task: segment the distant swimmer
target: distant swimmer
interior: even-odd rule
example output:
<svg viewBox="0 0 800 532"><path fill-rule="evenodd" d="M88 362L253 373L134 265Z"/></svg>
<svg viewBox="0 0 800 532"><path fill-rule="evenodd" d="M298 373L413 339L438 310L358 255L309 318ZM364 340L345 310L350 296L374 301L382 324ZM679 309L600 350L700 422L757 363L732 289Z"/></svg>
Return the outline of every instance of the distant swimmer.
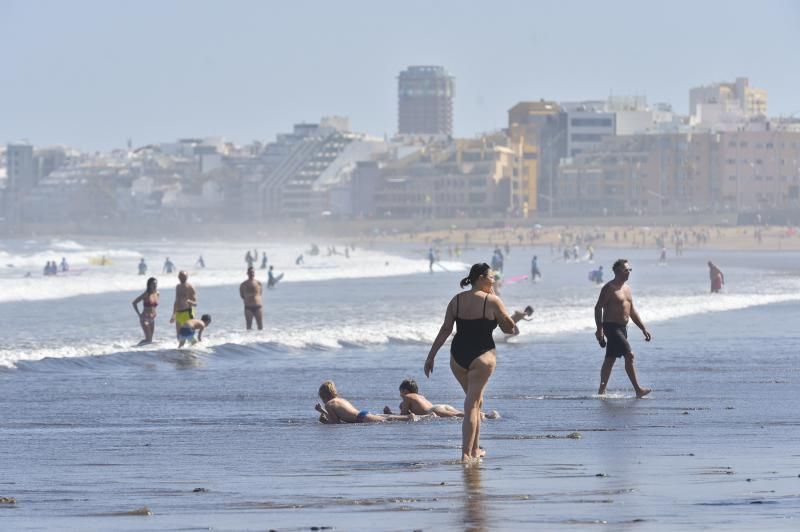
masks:
<svg viewBox="0 0 800 532"><path fill-rule="evenodd" d="M162 273L165 273L170 274L174 272L175 266L173 262L171 261L169 257L166 257L164 264L162 268Z"/></svg>
<svg viewBox="0 0 800 532"><path fill-rule="evenodd" d="M260 269L266 269L267 267L268 259L267 261L267 256L265 252L262 252L262 257L261 262Z"/></svg>
<svg viewBox="0 0 800 532"><path fill-rule="evenodd" d="M62 257L60 264L60 268L61 272L65 272L69 271L69 265L65 257Z"/></svg>
<svg viewBox="0 0 800 532"><path fill-rule="evenodd" d="M295 264L298 265L303 265L304 263L304 259L303 254L300 254L296 259Z"/></svg>
<svg viewBox="0 0 800 532"><path fill-rule="evenodd" d="M252 330L252 322L255 317L258 330L263 330L263 318L262 285L259 281L255 279L255 269L251 267L247 269L247 280L241 283L239 288L240 296L244 303L244 310L247 330Z"/></svg>
<svg viewBox="0 0 800 532"><path fill-rule="evenodd" d="M603 267L601 264L597 269L590 271L588 276L589 280L597 284L602 284L604 281L604 274Z"/></svg>
<svg viewBox="0 0 800 532"><path fill-rule="evenodd" d="M659 263L661 264L665 264L667 260L667 254L666 247L662 246L659 258Z"/></svg>
<svg viewBox="0 0 800 532"><path fill-rule="evenodd" d="M160 295L157 289L157 282L156 278L152 277L147 280L146 290L132 301L132 305L138 316L145 338L137 344L139 346L152 343L154 334L155 321L157 313L156 310L159 301ZM143 305L141 312L138 307L140 301Z"/></svg>
<svg viewBox="0 0 800 532"><path fill-rule="evenodd" d="M193 344L202 341L202 334L211 322L211 316L208 314L203 314L200 319L191 319L185 322L179 329L178 334L179 348L183 347L187 341Z"/></svg>
<svg viewBox="0 0 800 532"><path fill-rule="evenodd" d="M279 281L282 280L284 274L283 273L276 275L274 273L274 266L270 265L268 271L267 289L274 289Z"/></svg>
<svg viewBox="0 0 800 532"><path fill-rule="evenodd" d="M458 327L451 344L450 369L465 393L465 414L462 429L462 441L461 460L465 463L480 459L485 453L479 446L480 424L480 414L485 389L496 366L496 348L492 333L498 325L505 334L513 334L518 330L502 301L493 291L494 273L487 263L473 264L467 277L461 280L460 287L472 286L470 290L460 292L448 303L443 323L431 347L424 365L424 372L427 378L432 374L437 353L451 335L454 324Z"/></svg>
<svg viewBox="0 0 800 532"><path fill-rule="evenodd" d="M538 256L534 255L531 262L531 281L534 282L542 277L540 270L538 266Z"/></svg>
<svg viewBox="0 0 800 532"><path fill-rule="evenodd" d="M147 265L144 258L141 258L139 263L138 264L138 275L142 276L146 275L147 271Z"/></svg>
<svg viewBox="0 0 800 532"><path fill-rule="evenodd" d="M200 255L197 260L195 264L195 266L199 267L200 268L204 268L206 267L205 262L202 255Z"/></svg>
<svg viewBox="0 0 800 532"><path fill-rule="evenodd" d="M531 321L531 317L535 311L532 306L528 305L522 310L517 310L512 313L511 317L515 324L521 321Z"/></svg>
<svg viewBox="0 0 800 532"><path fill-rule="evenodd" d="M406 415L378 414L371 413L367 410L358 410L347 400L339 396L333 381L328 380L322 383L317 393L325 405L316 404L315 409L320 413L319 421L327 424L350 423L378 423L390 421L416 421L419 417L412 413Z"/></svg>
<svg viewBox="0 0 800 532"><path fill-rule="evenodd" d="M651 335L643 323L634 306L630 287L626 284L632 270L626 259L618 259L613 265L614 279L608 282L602 289L595 307L596 338L601 347L606 347L605 359L601 371L601 379L598 395L604 395L616 358L624 357L626 372L636 392L637 397L641 398L650 393L650 389L639 386L634 364L634 354L627 339L627 326L629 319L641 330L647 342L651 341Z"/></svg>
<svg viewBox="0 0 800 532"><path fill-rule="evenodd" d="M429 248L428 254L429 266L429 272L433 274L433 267L434 265L437 261L436 255L433 248Z"/></svg>
<svg viewBox="0 0 800 532"><path fill-rule="evenodd" d="M400 414L414 414L419 416L433 414L437 417L464 417L464 412L450 405L444 404L433 404L426 397L419 393L418 386L415 380L411 379L406 379L401 382L399 390L402 401L399 406ZM495 410L488 413L481 412L481 419L496 419L500 417L499 413ZM391 410L387 405L384 409L384 414L392 414Z"/></svg>
<svg viewBox="0 0 800 532"><path fill-rule="evenodd" d="M257 257L257 253L254 257L250 250L247 250L246 254L244 259L250 269L253 265Z"/></svg>
<svg viewBox="0 0 800 532"><path fill-rule="evenodd" d="M712 262L708 261L709 272L710 282L710 289L711 293L719 293L725 283L723 274L721 270Z"/></svg>
<svg viewBox="0 0 800 532"><path fill-rule="evenodd" d="M179 282L176 286L176 290L172 316L169 323L175 323L177 333L183 325L189 320L194 318L194 312L193 308L197 305L195 288L188 282L188 274L184 271L180 271L178 275Z"/></svg>

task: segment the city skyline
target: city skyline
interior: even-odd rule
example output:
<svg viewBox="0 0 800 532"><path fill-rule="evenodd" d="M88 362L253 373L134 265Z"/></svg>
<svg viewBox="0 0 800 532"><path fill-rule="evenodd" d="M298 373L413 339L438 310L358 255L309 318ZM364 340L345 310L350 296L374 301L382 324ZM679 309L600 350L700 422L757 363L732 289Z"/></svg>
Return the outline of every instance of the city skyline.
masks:
<svg viewBox="0 0 800 532"><path fill-rule="evenodd" d="M354 130L393 135L397 130L396 74L410 65L443 65L456 79L453 125L455 137L468 137L505 127L506 111L518 101L543 99L568 100L603 99L612 94L645 94L650 103L668 102L681 114L688 113L688 88L743 75L770 92L770 116L788 115L800 110L795 94L800 75L777 51L797 49L800 7L790 2L773 2L759 8L759 24L753 24L753 13L734 4L677 2L669 13L643 11L640 5L625 0L610 7L584 3L565 5L506 2L489 6L479 3L404 4L403 8L358 2L315 5L311 18L305 6L236 1L219 11L216 4L179 1L166 3L141 2L135 11L119 5L88 1L71 3L6 1L0 28L0 48L6 53L0 81L4 98L0 142L28 141L38 146L61 144L92 151L123 147L130 137L134 146L188 136L223 136L238 143L269 140L295 123L329 115L350 116Z"/></svg>

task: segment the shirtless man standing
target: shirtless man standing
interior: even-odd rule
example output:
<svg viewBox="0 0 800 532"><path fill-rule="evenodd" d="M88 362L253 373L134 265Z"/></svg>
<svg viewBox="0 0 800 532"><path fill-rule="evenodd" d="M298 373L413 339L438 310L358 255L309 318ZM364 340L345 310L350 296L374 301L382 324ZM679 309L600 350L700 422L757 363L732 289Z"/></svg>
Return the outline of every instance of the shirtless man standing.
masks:
<svg viewBox="0 0 800 532"><path fill-rule="evenodd" d="M262 287L261 283L255 279L255 271L252 266L247 269L247 280L241 283L240 288L240 296L244 303L244 310L246 322L246 329L251 331L253 318L255 318L258 330L263 330Z"/></svg>
<svg viewBox="0 0 800 532"><path fill-rule="evenodd" d="M605 284L601 290L594 312L596 325L596 337L601 347L606 347L606 352L601 371L601 379L598 395L605 394L608 381L616 358L624 357L626 371L639 399L652 391L648 388L644 388L639 385L634 365L634 355L627 340L627 324L630 318L643 333L646 341L651 341L651 335L641 320L634 306L630 287L626 284L632 270L627 260L619 258L613 265L614 279Z"/></svg>
<svg viewBox="0 0 800 532"><path fill-rule="evenodd" d="M197 306L195 289L191 284L187 282L188 276L187 272L182 270L178 275L179 282L176 286L175 300L170 323L175 323L177 336L182 326L189 320L194 318L193 307Z"/></svg>

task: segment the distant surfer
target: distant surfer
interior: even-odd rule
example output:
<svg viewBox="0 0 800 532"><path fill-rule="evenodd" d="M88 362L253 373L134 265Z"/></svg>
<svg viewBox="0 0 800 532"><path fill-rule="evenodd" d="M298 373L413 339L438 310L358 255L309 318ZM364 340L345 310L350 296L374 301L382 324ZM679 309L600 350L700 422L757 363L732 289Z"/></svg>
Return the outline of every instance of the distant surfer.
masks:
<svg viewBox="0 0 800 532"><path fill-rule="evenodd" d="M618 259L612 266L615 277L602 288L594 310L596 327L595 336L601 347L606 347L605 359L601 369L601 377L598 395L604 395L616 358L625 357L625 369L639 399L652 391L639 385L634 365L634 354L627 339L627 326L629 319L643 332L646 341L651 341L651 335L643 323L633 304L632 293L630 288L627 284L632 269L626 259Z"/></svg>
<svg viewBox="0 0 800 532"><path fill-rule="evenodd" d="M274 266L270 265L268 271L267 289L274 289L277 284L283 277L283 273L276 275L274 273Z"/></svg>
<svg viewBox="0 0 800 532"><path fill-rule="evenodd" d="M538 266L538 256L534 255L531 262L531 281L534 282L542 277L540 270Z"/></svg>
<svg viewBox="0 0 800 532"><path fill-rule="evenodd" d="M710 282L710 289L711 293L719 293L724 285L724 276L721 270L712 262L708 261L709 272Z"/></svg>
<svg viewBox="0 0 800 532"><path fill-rule="evenodd" d="M205 329L211 322L211 316L208 314L203 314L200 319L190 319L183 324L178 331L179 348L183 347L186 342L190 342L192 344L202 341L202 335ZM195 334L197 335L195 339Z"/></svg>
<svg viewBox="0 0 800 532"><path fill-rule="evenodd" d="M145 338L136 345L140 346L152 343L154 334L155 320L157 314L156 309L158 305L160 295L157 289L157 279L152 277L147 280L145 291L133 300L132 305L138 316ZM140 301L143 305L141 312L138 307Z"/></svg>
<svg viewBox="0 0 800 532"><path fill-rule="evenodd" d="M180 271L178 275L179 282L176 286L175 301L173 307L173 312L169 323L175 323L177 334L186 322L194 318L194 311L193 307L197 305L195 288L188 282L188 274L184 271Z"/></svg>
<svg viewBox="0 0 800 532"><path fill-rule="evenodd" d="M169 257L166 257L164 264L162 268L162 273L165 273L170 274L174 272L175 266L173 262L171 261Z"/></svg>
<svg viewBox="0 0 800 532"><path fill-rule="evenodd" d="M603 266L601 265L595 270L590 271L589 276L589 280L597 284L602 284L604 281L604 273Z"/></svg>
<svg viewBox="0 0 800 532"><path fill-rule="evenodd" d="M247 330L252 330L252 322L254 317L259 331L263 329L262 285L259 281L255 279L255 269L251 267L247 269L247 280L241 283L239 288L240 296L244 304L244 310Z"/></svg>
<svg viewBox="0 0 800 532"><path fill-rule="evenodd" d="M142 276L146 275L147 271L147 265L143 256L138 264L138 275Z"/></svg>

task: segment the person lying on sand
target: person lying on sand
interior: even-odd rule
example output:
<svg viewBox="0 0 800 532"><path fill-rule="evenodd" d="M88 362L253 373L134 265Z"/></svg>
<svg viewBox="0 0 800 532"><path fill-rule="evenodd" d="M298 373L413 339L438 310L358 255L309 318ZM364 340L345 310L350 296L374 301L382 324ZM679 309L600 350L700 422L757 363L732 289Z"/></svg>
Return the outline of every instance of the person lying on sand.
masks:
<svg viewBox="0 0 800 532"><path fill-rule="evenodd" d="M399 389L402 400L399 406L400 414L415 414L419 416L433 414L438 417L464 417L464 412L450 405L444 404L433 404L424 396L418 393L418 386L415 380L411 379L406 379L401 382ZM481 412L481 419L496 419L500 417L499 413L495 410L488 413ZM384 414L392 414L391 410L387 405L384 409Z"/></svg>
<svg viewBox="0 0 800 532"><path fill-rule="evenodd" d="M333 381L328 380L322 383L319 389L319 397L324 402L324 406L317 403L314 408L320 413L319 421L327 424L350 423L377 423L391 421L415 421L422 417L430 416L418 416L413 413L403 415L381 414L374 414L366 410L359 411L347 400L339 396Z"/></svg>

